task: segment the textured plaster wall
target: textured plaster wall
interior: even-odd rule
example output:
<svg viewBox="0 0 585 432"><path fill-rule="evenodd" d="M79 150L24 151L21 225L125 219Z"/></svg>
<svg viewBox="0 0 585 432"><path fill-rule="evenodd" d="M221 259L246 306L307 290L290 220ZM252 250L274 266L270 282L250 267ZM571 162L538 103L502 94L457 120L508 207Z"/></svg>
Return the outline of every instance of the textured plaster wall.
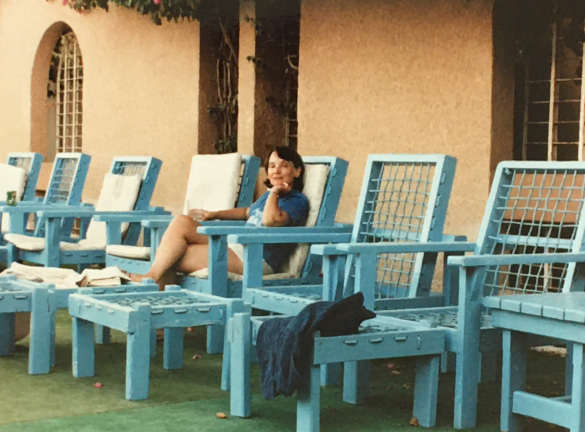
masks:
<svg viewBox="0 0 585 432"><path fill-rule="evenodd" d="M408 1L380 0L302 0L301 17L299 91L299 149L302 154L334 154L351 161L338 219L345 221L353 220L366 160L369 153L449 153L458 158L458 169L446 228L448 232L469 234L473 239L477 232L489 190L492 117L493 56L492 51L492 2L488 0L430 0Z"/></svg>
<svg viewBox="0 0 585 432"><path fill-rule="evenodd" d="M4 160L8 151L27 151L35 147L35 142L31 142L31 81L34 59L44 34L54 23L62 21L69 25L77 35L84 61L84 93L83 150L93 157L84 198L88 201L96 202L104 173L109 169L113 155L152 155L164 160L153 202L175 210L181 209L192 155L197 152L197 135L199 68L199 26L197 22L167 23L157 26L135 12L112 6L109 13L99 10L81 15L61 5L61 1L19 0L0 0L0 83L0 160Z"/></svg>

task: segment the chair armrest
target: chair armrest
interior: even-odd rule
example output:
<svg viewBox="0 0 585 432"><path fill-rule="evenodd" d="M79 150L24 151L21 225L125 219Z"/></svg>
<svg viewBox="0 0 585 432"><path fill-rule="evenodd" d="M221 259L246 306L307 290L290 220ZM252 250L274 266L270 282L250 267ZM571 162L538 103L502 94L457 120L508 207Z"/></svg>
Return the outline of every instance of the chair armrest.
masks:
<svg viewBox="0 0 585 432"><path fill-rule="evenodd" d="M38 211L53 209L60 209L67 210L73 207L68 205L53 204L47 205L47 204L31 202L22 202L15 206L10 206L6 205L0 206L0 212L16 214L31 213L35 213Z"/></svg>
<svg viewBox="0 0 585 432"><path fill-rule="evenodd" d="M329 227L305 228L307 227L291 227L289 228L262 228L258 231L240 233L238 232L227 235L227 243L254 244L271 244L294 243L314 243L345 242L350 239L351 233L343 231L343 228Z"/></svg>
<svg viewBox="0 0 585 432"><path fill-rule="evenodd" d="M578 253L565 253L527 254L493 255L485 256L479 255L462 257L458 256L450 257L447 262L449 266L472 267L480 267L506 265L517 265L540 264L552 263L561 264L585 262L585 252Z"/></svg>
<svg viewBox="0 0 585 432"><path fill-rule="evenodd" d="M149 210L135 211L97 211L92 208L86 208L82 207L72 208L70 206L66 209L52 209L37 211L36 213L38 217L51 218L81 217L108 216L116 216L130 218L136 216L146 216L153 215L153 212ZM129 222L128 218L123 221Z"/></svg>
<svg viewBox="0 0 585 432"><path fill-rule="evenodd" d="M345 227L332 226L324 227L258 227L247 225L242 226L207 226L199 227L197 231L198 233L206 235L242 235L259 236L258 239L276 235L291 235L322 234L342 234L349 237L350 233ZM270 241L259 240L252 243L283 243L283 241L274 242ZM244 243L251 243L251 241L241 241ZM296 243L297 241L292 241Z"/></svg>
<svg viewBox="0 0 585 432"><path fill-rule="evenodd" d="M463 242L435 242L413 243L379 242L381 243L343 243L332 245L315 245L311 247L311 254L326 256L329 255L351 255L365 253L419 253L424 252L433 253L453 253L470 252L475 249L475 243Z"/></svg>
<svg viewBox="0 0 585 432"><path fill-rule="evenodd" d="M169 212L163 209L155 208L156 209L149 210L125 212L121 213L115 212L111 214L99 213L95 214L94 220L99 221L106 222L143 222L151 220L161 220L170 221L172 217Z"/></svg>

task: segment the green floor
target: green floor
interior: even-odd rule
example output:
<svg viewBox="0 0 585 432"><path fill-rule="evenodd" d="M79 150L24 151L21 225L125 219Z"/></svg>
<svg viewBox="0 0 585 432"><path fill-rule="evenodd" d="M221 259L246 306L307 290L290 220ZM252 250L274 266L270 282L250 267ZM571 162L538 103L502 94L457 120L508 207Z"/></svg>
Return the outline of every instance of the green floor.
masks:
<svg viewBox="0 0 585 432"><path fill-rule="evenodd" d="M204 353L204 330L187 334L185 345L185 367L178 371L165 371L162 367L162 345L151 366L150 395L149 400L138 402L127 402L124 397L125 346L122 334L114 334L114 343L96 348L96 377L76 379L71 376L71 324L68 315L63 311L58 314L57 339L57 364L48 375L32 376L27 374L27 339L18 344L14 356L0 358L0 432L75 431L83 432L98 431L170 431L175 432L192 431L295 431L295 398L278 398L272 401L264 401L260 396L257 369L253 370L254 397L253 402L253 417L249 419L228 418L219 420L215 415L221 411L229 414L229 396L219 389L221 358ZM378 361L374 363L372 395L364 406L354 406L342 403L340 388L322 389L321 431L391 431L408 430L412 409L413 372L411 362ZM564 360L556 356L532 353L529 374L531 388L545 394L560 394L562 387ZM480 390L480 403L477 431L499 431L499 386L497 382L482 384ZM436 431L452 431L453 387L453 375L449 374L441 377ZM565 430L538 422L528 422L526 431L535 432ZM96 382L103 383L101 388L93 387Z"/></svg>

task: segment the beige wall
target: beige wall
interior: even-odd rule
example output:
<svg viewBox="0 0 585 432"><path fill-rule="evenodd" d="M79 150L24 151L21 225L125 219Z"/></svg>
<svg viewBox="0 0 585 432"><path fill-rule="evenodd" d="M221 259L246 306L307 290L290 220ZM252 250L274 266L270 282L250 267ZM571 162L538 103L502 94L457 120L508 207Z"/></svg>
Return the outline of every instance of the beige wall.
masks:
<svg viewBox="0 0 585 432"><path fill-rule="evenodd" d="M368 153L450 153L459 159L458 170L446 230L475 237L488 193L491 170L499 160L512 157L512 83L506 35L500 32L493 36L493 0L421 0L414 2L398 2L391 0L302 0L298 115L299 119L299 150L303 155L328 154L344 157L351 162L338 220L352 221ZM55 0L0 0L0 102L0 161L8 151L26 151L40 139L31 135L31 80L34 60L46 30L58 22L66 22L77 34L84 60L84 150L94 157L85 198L95 202L103 174L116 154L151 154L165 161L153 202L175 211L181 209L191 156L197 152L199 103L199 26L198 22L156 25L135 12L112 6L109 13L99 10L81 16ZM239 119L239 152L250 154L255 147L255 97L256 75L253 64L246 57L255 52L255 27L243 18L255 16L254 1L240 2Z"/></svg>
<svg viewBox="0 0 585 432"><path fill-rule="evenodd" d="M488 0L426 0L402 2L386 0L304 0L301 4L301 33L299 87L299 149L302 154L336 154L351 161L338 219L346 221L353 220L367 155L371 153L449 153L458 158L458 169L446 228L448 232L476 235L487 197L489 184L492 120L492 2Z"/></svg>
<svg viewBox="0 0 585 432"><path fill-rule="evenodd" d="M36 144L31 142L31 82L34 59L44 34L54 23L62 21L71 26L78 38L84 61L84 99L83 150L93 158L84 198L95 203L103 177L115 155L153 155L164 161L153 202L174 209L182 208L191 156L197 152L197 133L199 69L199 26L197 22L165 23L161 26L154 26L148 17L142 17L135 12L112 6L109 13L99 10L81 15L62 5L60 1L16 0L1 0L0 5L0 56L2 63L0 70L0 97L2 112L0 116L0 160L4 160L8 151L27 151Z"/></svg>

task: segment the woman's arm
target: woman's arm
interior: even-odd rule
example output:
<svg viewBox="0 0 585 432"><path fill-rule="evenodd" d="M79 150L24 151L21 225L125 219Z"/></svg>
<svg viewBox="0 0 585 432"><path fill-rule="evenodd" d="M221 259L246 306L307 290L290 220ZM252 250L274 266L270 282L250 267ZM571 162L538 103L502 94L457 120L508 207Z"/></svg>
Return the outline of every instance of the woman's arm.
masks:
<svg viewBox="0 0 585 432"><path fill-rule="evenodd" d="M249 208L233 208L233 209L217 211L209 211L203 210L202 213L201 220L205 221L206 220L218 219L225 220L246 220L249 215Z"/></svg>
<svg viewBox="0 0 585 432"><path fill-rule="evenodd" d="M279 227L288 225L290 221L289 215L278 207L278 197L280 192L287 189L284 187L273 187L270 191L268 198L267 198L263 213L262 220L263 225L269 227ZM290 186L288 190L290 192Z"/></svg>

